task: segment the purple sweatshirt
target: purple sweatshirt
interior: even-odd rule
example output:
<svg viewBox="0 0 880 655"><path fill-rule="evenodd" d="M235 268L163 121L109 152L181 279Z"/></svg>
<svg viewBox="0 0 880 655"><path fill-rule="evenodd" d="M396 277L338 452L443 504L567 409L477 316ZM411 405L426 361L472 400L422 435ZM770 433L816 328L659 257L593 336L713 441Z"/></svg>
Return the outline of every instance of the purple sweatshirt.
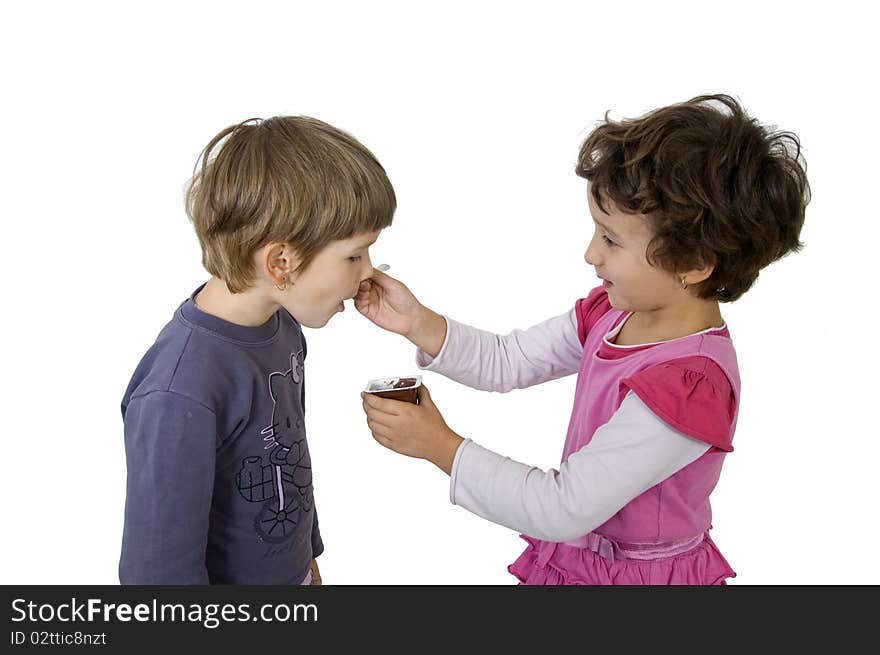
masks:
<svg viewBox="0 0 880 655"><path fill-rule="evenodd" d="M305 340L298 322L282 308L260 327L238 326L201 311L193 302L199 288L178 309L138 365L122 401L128 478L119 576L121 584L300 584L309 572L311 560L323 551L313 497L311 466L304 426L304 376Z"/></svg>

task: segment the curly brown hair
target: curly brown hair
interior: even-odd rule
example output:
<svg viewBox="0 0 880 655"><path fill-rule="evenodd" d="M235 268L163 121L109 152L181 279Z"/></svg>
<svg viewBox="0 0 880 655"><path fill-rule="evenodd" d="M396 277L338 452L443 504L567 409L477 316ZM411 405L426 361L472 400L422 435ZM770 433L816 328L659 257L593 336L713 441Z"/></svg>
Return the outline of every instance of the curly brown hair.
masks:
<svg viewBox="0 0 880 655"><path fill-rule="evenodd" d="M804 246L798 239L811 193L797 135L762 126L729 95L702 95L685 102L657 109L639 118L614 121L606 117L587 137L581 147L575 173L590 182L592 197L604 212L606 199L626 213L647 215L654 233L646 254L649 263L674 273L714 264L710 278L692 287L697 297L725 302L736 300L752 286L763 267Z"/></svg>

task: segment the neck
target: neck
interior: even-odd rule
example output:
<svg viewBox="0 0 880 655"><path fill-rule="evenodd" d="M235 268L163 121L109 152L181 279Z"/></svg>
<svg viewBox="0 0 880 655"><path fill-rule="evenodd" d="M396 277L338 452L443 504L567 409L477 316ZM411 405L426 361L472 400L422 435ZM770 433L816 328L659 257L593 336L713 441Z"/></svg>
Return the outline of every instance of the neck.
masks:
<svg viewBox="0 0 880 655"><path fill-rule="evenodd" d="M249 327L257 327L266 323L278 309L279 305L263 295L257 287L252 287L240 293L231 293L225 283L218 278L212 277L195 297L195 302L198 308L207 313L234 324Z"/></svg>
<svg viewBox="0 0 880 655"><path fill-rule="evenodd" d="M625 327L628 333L627 340L636 343L652 343L666 341L682 337L715 327L721 327L724 323L717 301L709 301L691 297L681 302L649 310L637 311L626 321Z"/></svg>

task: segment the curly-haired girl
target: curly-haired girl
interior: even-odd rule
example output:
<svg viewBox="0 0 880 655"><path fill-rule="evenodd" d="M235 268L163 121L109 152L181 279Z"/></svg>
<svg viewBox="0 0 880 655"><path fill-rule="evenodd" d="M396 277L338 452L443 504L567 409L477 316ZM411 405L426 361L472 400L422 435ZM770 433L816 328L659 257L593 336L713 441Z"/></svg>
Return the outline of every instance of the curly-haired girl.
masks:
<svg viewBox="0 0 880 655"><path fill-rule="evenodd" d="M709 499L732 445L740 398L740 381L733 341L718 304L736 300L751 287L763 267L803 246L798 240L810 194L797 136L761 126L730 95L702 96L629 120L605 120L584 140L575 172L588 181L588 204L596 229L584 258L603 282L567 312L524 331L498 336L460 324L423 307L402 283L378 271L361 285L355 306L378 326L405 336L418 347L418 365L478 389L504 392L577 373L576 392L560 468L546 471L507 459L451 431L423 387L419 406L364 394L363 404L374 439L394 451L430 460L451 476L450 500L478 515L521 532L529 546L508 569L525 584L721 584L736 575L708 535L712 518Z"/></svg>

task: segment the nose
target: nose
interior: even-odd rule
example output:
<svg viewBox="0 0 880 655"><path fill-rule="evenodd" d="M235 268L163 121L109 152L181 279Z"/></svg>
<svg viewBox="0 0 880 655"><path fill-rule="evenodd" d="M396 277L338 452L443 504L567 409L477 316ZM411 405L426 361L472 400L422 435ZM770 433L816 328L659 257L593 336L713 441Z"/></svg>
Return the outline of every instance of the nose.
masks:
<svg viewBox="0 0 880 655"><path fill-rule="evenodd" d="M584 259L587 264L598 267L601 263L601 259L599 253L599 249L597 246L597 239L595 233L584 254Z"/></svg>
<svg viewBox="0 0 880 655"><path fill-rule="evenodd" d="M368 251L363 259L363 267L360 279L362 280L367 279L371 277L373 273L373 265Z"/></svg>

